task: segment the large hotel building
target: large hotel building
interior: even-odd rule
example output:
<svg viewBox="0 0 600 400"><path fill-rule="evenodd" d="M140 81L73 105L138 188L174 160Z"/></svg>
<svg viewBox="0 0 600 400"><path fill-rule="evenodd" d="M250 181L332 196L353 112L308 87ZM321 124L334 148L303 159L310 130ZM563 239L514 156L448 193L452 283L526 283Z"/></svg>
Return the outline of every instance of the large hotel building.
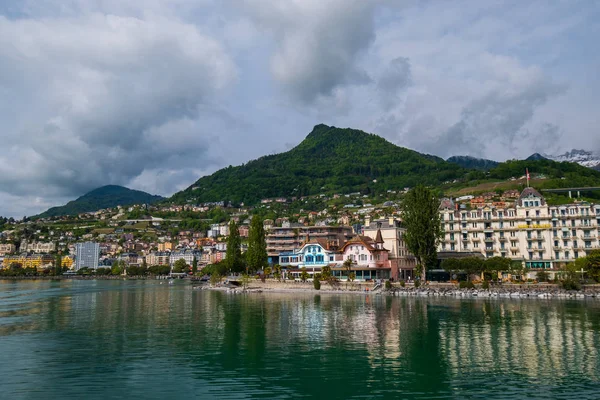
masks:
<svg viewBox="0 0 600 400"><path fill-rule="evenodd" d="M513 207L497 207L488 205L472 209L462 208L449 199L443 199L440 211L442 215L444 235L439 247L440 252L478 252L487 257L500 256L522 261L527 269L560 269L567 263L584 256L591 250L600 248L598 240L600 233L600 205L595 205L585 202L579 202L558 206L549 206L539 192L532 188L525 188Z"/></svg>

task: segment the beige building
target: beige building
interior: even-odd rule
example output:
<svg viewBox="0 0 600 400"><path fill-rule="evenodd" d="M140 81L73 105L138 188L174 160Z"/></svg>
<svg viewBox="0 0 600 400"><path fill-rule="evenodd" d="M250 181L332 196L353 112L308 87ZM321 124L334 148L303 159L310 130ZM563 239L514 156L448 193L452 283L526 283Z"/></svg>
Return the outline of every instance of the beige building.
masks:
<svg viewBox="0 0 600 400"><path fill-rule="evenodd" d="M14 244L0 244L0 256L5 256L5 255L14 253L16 250L16 248Z"/></svg>
<svg viewBox="0 0 600 400"><path fill-rule="evenodd" d="M376 220L372 221L367 217L365 220L365 226L363 230L364 235L374 240L376 239L378 230L380 231L384 243L383 247L389 251L389 258L392 263L392 268L396 267L398 270L398 278L405 280L410 278L414 279L414 269L416 266L416 258L408 251L404 240L404 236L406 229L401 226L401 222L397 219L393 218Z"/></svg>
<svg viewBox="0 0 600 400"><path fill-rule="evenodd" d="M444 237L439 247L439 251L462 251L479 252L486 257L500 256L522 261L527 269L543 269L558 270L566 264L586 255L588 251L600 248L598 240L600 229L600 205L595 205L585 202L581 202L560 206L549 206L541 194L533 188L525 188L514 206L505 208L487 206L471 209L459 209L450 199L443 199L440 210L443 222Z"/></svg>

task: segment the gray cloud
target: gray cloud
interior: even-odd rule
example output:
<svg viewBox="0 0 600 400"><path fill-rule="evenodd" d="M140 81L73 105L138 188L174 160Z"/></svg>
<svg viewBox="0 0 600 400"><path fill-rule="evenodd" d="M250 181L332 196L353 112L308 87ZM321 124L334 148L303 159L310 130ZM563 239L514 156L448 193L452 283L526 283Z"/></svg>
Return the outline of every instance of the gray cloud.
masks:
<svg viewBox="0 0 600 400"><path fill-rule="evenodd" d="M448 156L459 154L474 155L479 155L486 149L496 146L503 148L516 149L528 138L529 134L524 128L527 122L531 120L537 108L547 102L548 98L564 92L564 87L553 83L549 80L542 77L535 77L533 81L521 87L498 89L491 91L481 98L475 100L465 107L461 113L461 119L438 137L438 140L424 145L424 147L433 153Z"/></svg>
<svg viewBox="0 0 600 400"><path fill-rule="evenodd" d="M377 88L380 93L382 105L386 110L391 108L399 99L399 95L401 91L409 86L412 82L411 68L409 59L405 57L399 57L390 61L388 66L384 72L382 73L377 82Z"/></svg>
<svg viewBox="0 0 600 400"><path fill-rule="evenodd" d="M5 138L5 144L19 150L12 154L0 155L0 188L18 194L24 194L36 187L49 193L76 194L107 183L125 184L147 169L166 165L177 168L195 161L210 145L210 137L195 120L200 115L199 105L211 103L216 94L236 79L236 68L219 43L198 31L194 26L163 18L140 19L110 15L91 14L77 19L63 18L41 21L0 19L0 58L3 64L0 85L10 94L19 95L25 86L29 92L22 99L12 128ZM36 90L32 88L31 82L35 82Z"/></svg>
<svg viewBox="0 0 600 400"><path fill-rule="evenodd" d="M357 85L369 83L371 79L366 71L358 66L357 60L360 54L368 48L375 38L374 13L378 1L332 0L328 1L312 0L273 2L261 0L246 0L245 4L254 16L257 23L273 35L275 50L271 59L271 70L275 79L292 99L308 104L312 103L322 96L332 96L335 89L345 85Z"/></svg>
<svg viewBox="0 0 600 400"><path fill-rule="evenodd" d="M588 2L548 4L542 1L492 4L475 0L444 1L340 0L6 0L0 3L0 141L0 214L20 216L58 204L97 186L113 183L167 195L190 184L200 176L227 165L236 165L265 154L280 151L298 143L319 122L367 130L382 135L397 144L442 156L464 154L501 160L529 155L532 151L563 152L574 147L597 147L598 114L595 109L600 88L596 72L599 62L595 40L600 11Z"/></svg>

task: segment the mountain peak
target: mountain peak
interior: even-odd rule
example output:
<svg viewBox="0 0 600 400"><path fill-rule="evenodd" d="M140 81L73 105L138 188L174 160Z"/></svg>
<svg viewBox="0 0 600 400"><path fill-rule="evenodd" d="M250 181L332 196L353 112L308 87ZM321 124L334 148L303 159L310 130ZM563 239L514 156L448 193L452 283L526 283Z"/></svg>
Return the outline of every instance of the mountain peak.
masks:
<svg viewBox="0 0 600 400"><path fill-rule="evenodd" d="M579 149L573 149L571 150L559 155L543 155L547 158L555 161L562 162L571 162L579 164L590 168L599 169L600 167L600 154L590 151Z"/></svg>
<svg viewBox="0 0 600 400"><path fill-rule="evenodd" d="M468 155L466 156L454 156L450 157L445 161L459 165L464 168L471 169L475 169L485 171L487 171L495 167L500 163L492 160L473 157Z"/></svg>
<svg viewBox="0 0 600 400"><path fill-rule="evenodd" d="M287 152L263 157L249 162L241 166L220 170L213 174L200 179L187 189L174 195L171 200L181 203L189 201L205 202L222 201L243 202L247 204L255 203L261 199L279 197L296 197L315 194L336 192L343 193L362 191L366 193L377 192L383 193L393 188L399 190L421 183L435 185L450 179L460 178L464 172L459 166L448 163L438 157L423 154L396 145L379 136L354 129L337 127L320 124L315 126L302 142Z"/></svg>
<svg viewBox="0 0 600 400"><path fill-rule="evenodd" d="M138 204L150 204L155 203L163 199L161 196L152 195L142 191L130 189L122 186L114 185L106 185L101 187L94 189L74 200L69 202L66 205L52 208L37 216L42 218L54 216L71 215L95 211L107 208L113 208L117 206L128 206Z"/></svg>
<svg viewBox="0 0 600 400"><path fill-rule="evenodd" d="M549 159L549 158L539 153L535 153L526 158L526 161L532 161Z"/></svg>

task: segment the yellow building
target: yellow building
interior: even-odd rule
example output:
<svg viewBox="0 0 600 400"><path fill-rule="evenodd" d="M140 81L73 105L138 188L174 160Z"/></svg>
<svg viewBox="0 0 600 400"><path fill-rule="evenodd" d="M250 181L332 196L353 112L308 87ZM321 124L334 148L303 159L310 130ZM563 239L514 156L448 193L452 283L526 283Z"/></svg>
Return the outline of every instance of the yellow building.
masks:
<svg viewBox="0 0 600 400"><path fill-rule="evenodd" d="M20 264L22 268L35 268L40 270L53 265L54 263L54 256L45 254L43 255L38 254L32 255L21 254L21 255L6 256L3 261L3 269L9 268L12 263Z"/></svg>
<svg viewBox="0 0 600 400"><path fill-rule="evenodd" d="M66 267L70 269L72 269L74 262L74 260L69 256L63 256L61 260L61 265L63 268Z"/></svg>
<svg viewBox="0 0 600 400"><path fill-rule="evenodd" d="M173 250L173 243L171 242L164 242L158 244L158 251L160 252L169 251Z"/></svg>

